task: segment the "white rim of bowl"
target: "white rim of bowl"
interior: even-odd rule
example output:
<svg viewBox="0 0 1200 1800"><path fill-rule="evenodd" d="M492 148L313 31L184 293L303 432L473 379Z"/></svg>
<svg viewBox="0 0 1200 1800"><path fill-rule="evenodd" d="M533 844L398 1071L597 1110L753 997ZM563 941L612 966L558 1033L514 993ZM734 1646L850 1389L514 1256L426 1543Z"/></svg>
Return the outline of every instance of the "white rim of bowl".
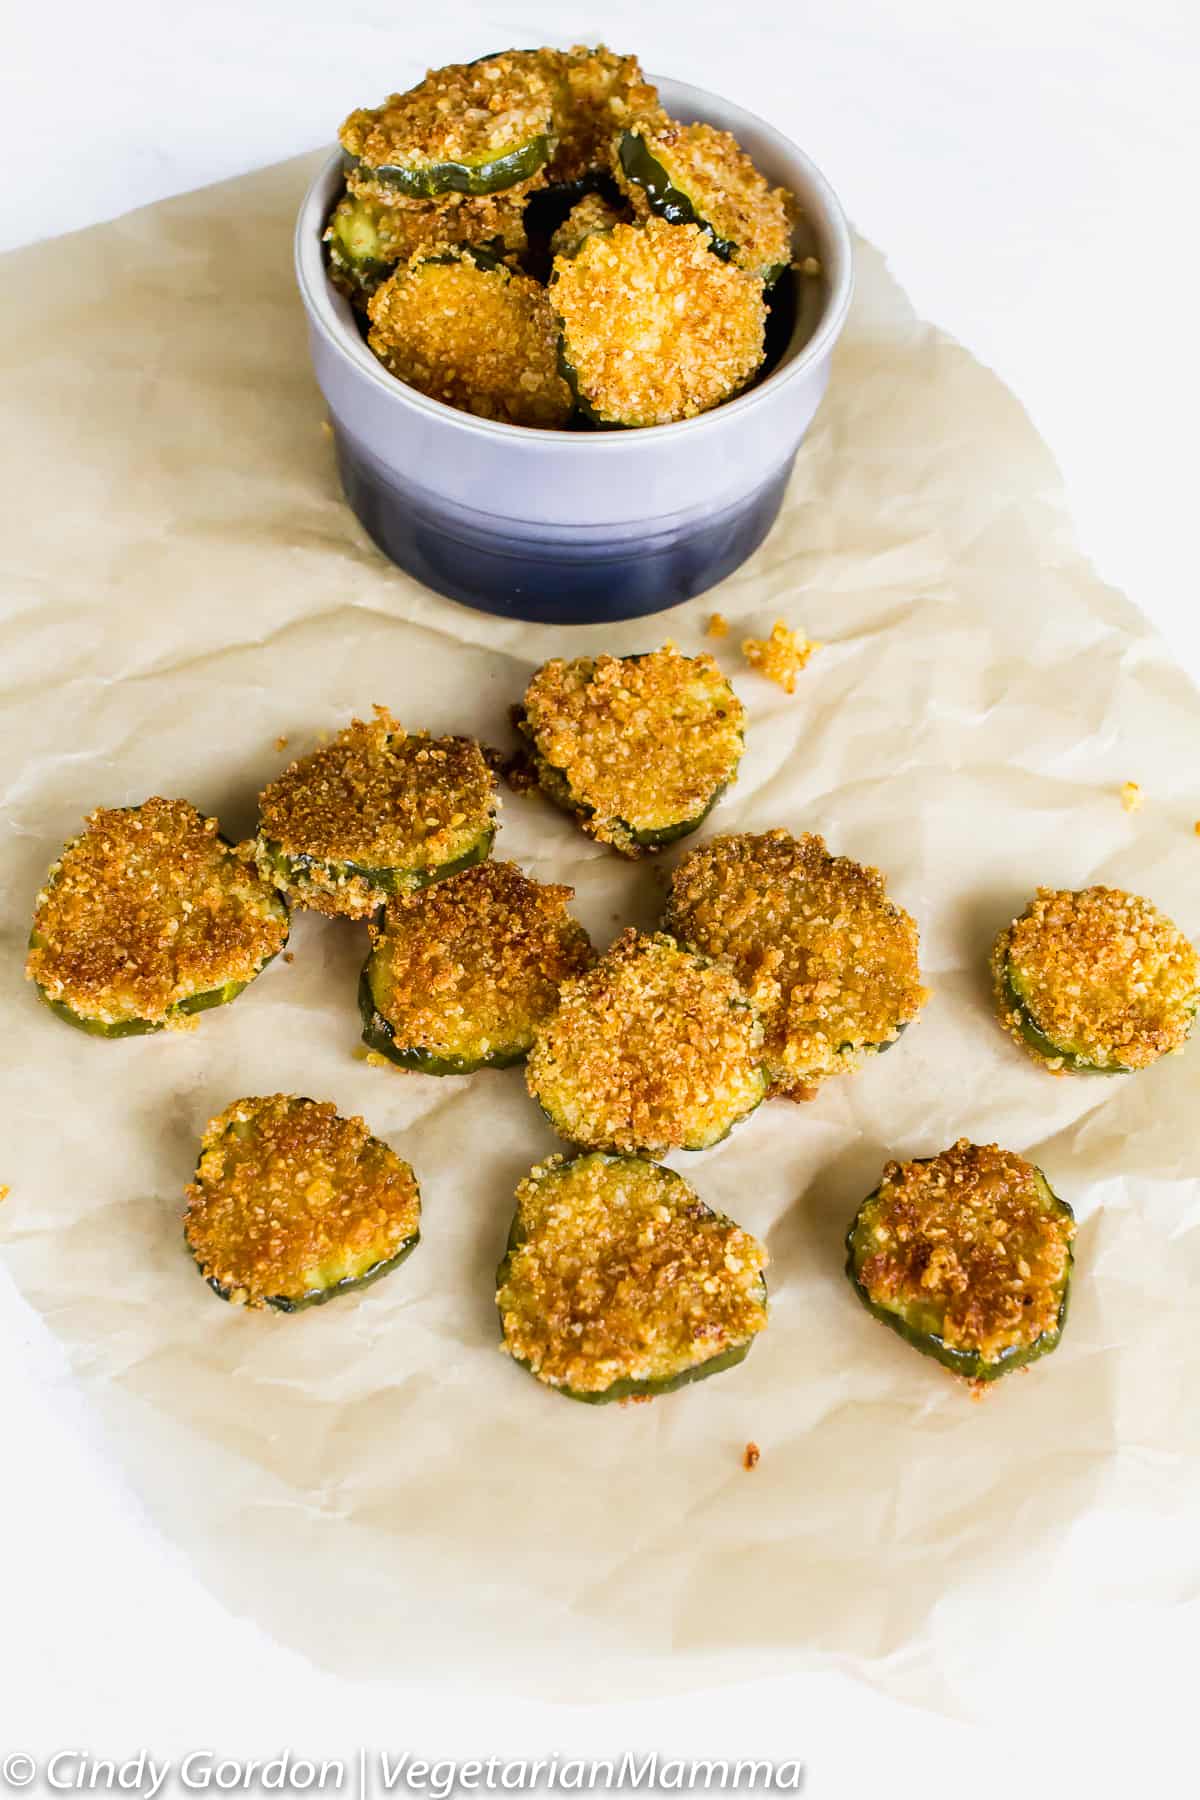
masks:
<svg viewBox="0 0 1200 1800"><path fill-rule="evenodd" d="M852 298L854 283L852 240L846 215L831 184L805 152L763 118L688 83L670 80L669 85L699 117L712 99L732 108L777 143L786 154L803 168L808 186L820 205L820 225L835 244L838 270L816 331L800 351L750 391L695 417L668 424L582 433L513 424L477 417L419 392L385 370L356 331L337 317L321 247L327 200L317 201L333 170L342 166L343 152L335 148L313 179L301 205L294 238L295 276L308 313L337 351L401 405L410 406L456 428L515 444L541 442L557 445L565 453L629 453L640 442L660 443L671 436L715 429L745 414L818 362L829 352L842 331Z"/></svg>

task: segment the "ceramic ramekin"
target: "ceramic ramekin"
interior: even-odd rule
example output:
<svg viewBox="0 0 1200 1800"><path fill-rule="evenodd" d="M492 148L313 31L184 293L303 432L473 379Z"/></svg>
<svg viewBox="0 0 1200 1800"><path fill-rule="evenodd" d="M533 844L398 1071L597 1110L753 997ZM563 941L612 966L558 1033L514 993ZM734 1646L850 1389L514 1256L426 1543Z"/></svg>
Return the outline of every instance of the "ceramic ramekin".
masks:
<svg viewBox="0 0 1200 1800"><path fill-rule="evenodd" d="M327 279L320 236L344 172L340 151L329 156L300 208L295 241L296 274L307 314L314 370L330 412L345 495L370 535L391 559L429 586L472 607L518 619L579 624L633 617L663 609L700 593L733 571L764 539L777 515L792 462L827 385L832 354L847 314L852 288L852 244L843 211L824 177L794 144L763 121L716 96L672 80L658 81L664 105L679 120L702 119L733 132L766 175L796 193L812 231L822 279L786 277L808 296L776 368L745 395L690 421L642 429L568 433L518 427L476 418L425 396L389 375L367 349L348 304Z"/></svg>

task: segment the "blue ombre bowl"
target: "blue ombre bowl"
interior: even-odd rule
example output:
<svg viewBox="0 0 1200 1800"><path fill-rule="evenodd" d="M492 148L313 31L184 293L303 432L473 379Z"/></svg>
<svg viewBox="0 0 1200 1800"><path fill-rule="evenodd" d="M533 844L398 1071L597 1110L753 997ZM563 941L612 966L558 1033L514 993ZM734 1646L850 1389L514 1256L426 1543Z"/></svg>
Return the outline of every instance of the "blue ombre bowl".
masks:
<svg viewBox="0 0 1200 1800"><path fill-rule="evenodd" d="M737 568L763 541L776 518L794 457L826 388L834 346L845 322L852 290L852 245L845 217L827 181L795 145L757 117L701 90L665 79L658 83L664 106L680 121L704 120L733 133L772 182L791 188L800 201L823 272L821 279L784 274L773 309L774 367L746 394L706 414L677 424L625 430L564 432L518 427L474 417L425 396L388 374L367 348L348 303L327 278L320 237L344 175L341 152L332 154L302 202L295 240L296 274L308 317L313 365L330 414L346 498L373 539L392 560L430 587L475 608L523 620L575 624L624 619L658 611L703 592Z"/></svg>

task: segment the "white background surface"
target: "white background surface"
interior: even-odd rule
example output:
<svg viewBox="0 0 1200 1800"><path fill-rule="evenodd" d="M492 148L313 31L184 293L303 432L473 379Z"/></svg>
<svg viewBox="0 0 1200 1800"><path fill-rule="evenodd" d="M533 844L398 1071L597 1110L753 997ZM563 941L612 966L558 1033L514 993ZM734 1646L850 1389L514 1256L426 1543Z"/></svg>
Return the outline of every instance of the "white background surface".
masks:
<svg viewBox="0 0 1200 1800"><path fill-rule="evenodd" d="M998 8L947 0L753 0L720 9L709 0L585 1L574 15L544 3L420 8L402 1L192 0L62 0L53 8L28 4L3 19L0 122L6 180L0 244L53 235L322 143L351 106L408 84L425 66L512 44L604 39L658 69L724 92L791 132L831 177L858 228L882 247L921 313L956 334L1016 390L1062 463L1080 539L1105 576L1131 593L1200 677L1196 563L1198 370L1196 185L1200 170L1200 23L1194 1L1010 0ZM786 1680L689 1699L567 1710L422 1689L417 1639L411 1685L346 1684L314 1671L217 1607L139 1513L74 1394L51 1337L15 1296L0 1269L0 1356L6 1373L0 1511L5 1573L0 1635L0 1753L75 1745L106 1756L211 1746L231 1755L352 1754L361 1746L428 1753L617 1755L626 1748L690 1755L804 1757L816 1800L951 1792L980 1800L1021 1791L1114 1794L1192 1782L1198 1616L1192 1606L1164 1616L1152 1642L1132 1641L1116 1616L1107 1641L1079 1646L1065 1621L1057 1688L1031 1695L1016 1668L1007 1693L979 1693L968 1665L957 1672L960 1704L982 1722L963 1724L887 1702L838 1675ZM313 1609L336 1609L336 1593L320 1593Z"/></svg>

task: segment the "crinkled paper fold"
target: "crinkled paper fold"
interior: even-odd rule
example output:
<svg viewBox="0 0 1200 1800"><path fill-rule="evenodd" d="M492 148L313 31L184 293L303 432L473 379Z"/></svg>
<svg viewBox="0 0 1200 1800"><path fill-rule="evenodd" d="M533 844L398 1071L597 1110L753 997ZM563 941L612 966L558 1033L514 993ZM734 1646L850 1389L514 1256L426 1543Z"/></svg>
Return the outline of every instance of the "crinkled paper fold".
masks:
<svg viewBox="0 0 1200 1800"><path fill-rule="evenodd" d="M578 1699L835 1663L908 1693L945 1694L962 1653L1029 1657L1047 1621L1115 1602L1131 1616L1193 1592L1200 1571L1197 1100L1200 1047L1131 1080L1052 1079L1022 1057L989 1017L987 946L1035 886L1107 882L1145 892L1191 931L1197 928L1200 700L1129 602L1101 584L1073 545L1053 462L1013 397L962 349L916 318L873 248L860 244L856 306L776 531L736 577L671 614L608 630L523 626L476 614L426 592L381 559L341 500L290 271L289 232L311 165L291 163L5 259L0 269L4 497L2 681L4 1202L0 1256L15 1285L63 1343L148 1511L224 1601L321 1663L351 1674L411 1671ZM51 858L92 806L184 795L247 835L257 792L288 757L379 701L411 725L509 743L507 710L547 656L677 644L697 651L714 608L732 625L715 649L749 710L740 780L704 830L818 829L835 850L878 865L919 922L931 1004L894 1053L805 1106L769 1103L710 1154L676 1160L706 1199L764 1237L771 1254L772 1325L739 1370L645 1407L581 1408L545 1392L498 1352L493 1289L517 1180L554 1143L517 1070L442 1081L373 1068L356 1057L363 928L300 917L286 962L192 1032L108 1044L71 1032L40 1007L21 970L31 902ZM842 1274L845 1225L889 1156L935 1152L962 1134L1032 1156L1080 1215L1073 1312L1059 1353L978 1403L859 1308ZM237 1096L283 1090L334 1099L411 1159L425 1194L424 1242L403 1269L366 1293L296 1317L246 1314L214 1298L181 1246L182 1197L205 1120ZM663 870L597 848L537 798L507 797L497 853L577 889L577 908L599 942L658 916ZM790 698L744 666L737 645L782 616L824 642ZM1147 804L1128 814L1117 790L1133 778Z"/></svg>

